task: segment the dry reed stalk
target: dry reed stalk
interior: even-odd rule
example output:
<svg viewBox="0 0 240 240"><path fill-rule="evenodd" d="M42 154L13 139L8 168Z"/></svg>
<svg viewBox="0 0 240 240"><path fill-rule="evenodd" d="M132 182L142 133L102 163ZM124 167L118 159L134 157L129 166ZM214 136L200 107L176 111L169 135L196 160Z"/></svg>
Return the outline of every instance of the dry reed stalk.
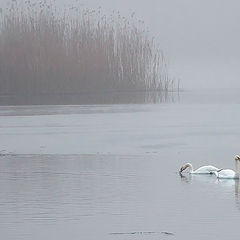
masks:
<svg viewBox="0 0 240 240"><path fill-rule="evenodd" d="M119 15L107 17L101 13L100 9L93 11L76 7L59 12L53 2L46 1L34 2L27 1L21 6L15 1L1 13L0 28L0 94L43 94L74 93L102 91L167 91L174 88L174 81L169 78L165 59L162 52L156 46L154 42L136 21L131 18L131 22Z"/></svg>

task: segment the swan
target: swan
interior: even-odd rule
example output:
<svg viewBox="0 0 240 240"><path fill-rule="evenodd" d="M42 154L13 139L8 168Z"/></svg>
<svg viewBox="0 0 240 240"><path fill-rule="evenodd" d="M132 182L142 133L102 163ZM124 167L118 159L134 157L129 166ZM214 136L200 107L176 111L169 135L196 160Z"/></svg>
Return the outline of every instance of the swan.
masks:
<svg viewBox="0 0 240 240"><path fill-rule="evenodd" d="M215 171L214 170L214 174L215 174L217 178L222 179L239 179L239 174L238 163L240 160L240 156L238 155L236 155L234 159L235 159L235 170L237 171L234 171L230 169L222 169Z"/></svg>
<svg viewBox="0 0 240 240"><path fill-rule="evenodd" d="M191 163L186 163L186 164L182 166L179 172L181 174L185 169L189 168L189 173L192 174L213 174L213 173L218 171L221 170L217 168L217 167L209 165L207 166L203 166L195 170L194 171L193 167Z"/></svg>

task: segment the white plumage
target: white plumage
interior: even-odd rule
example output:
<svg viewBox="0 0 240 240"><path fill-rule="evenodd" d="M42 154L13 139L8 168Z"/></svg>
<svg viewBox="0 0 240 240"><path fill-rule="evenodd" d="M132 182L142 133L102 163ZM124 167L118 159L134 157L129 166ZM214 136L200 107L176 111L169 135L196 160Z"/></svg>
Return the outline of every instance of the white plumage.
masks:
<svg viewBox="0 0 240 240"><path fill-rule="evenodd" d="M217 178L222 179L239 179L239 174L238 163L240 160L240 158L237 154L234 159L235 159L235 171L230 169L223 169L216 171L214 171L214 175L215 174Z"/></svg>
<svg viewBox="0 0 240 240"><path fill-rule="evenodd" d="M211 165L203 166L195 170L194 171L193 167L191 163L186 163L186 164L182 166L179 172L181 173L183 171L188 168L189 168L189 173L192 174L212 174L212 173L220 170L220 169L216 167Z"/></svg>

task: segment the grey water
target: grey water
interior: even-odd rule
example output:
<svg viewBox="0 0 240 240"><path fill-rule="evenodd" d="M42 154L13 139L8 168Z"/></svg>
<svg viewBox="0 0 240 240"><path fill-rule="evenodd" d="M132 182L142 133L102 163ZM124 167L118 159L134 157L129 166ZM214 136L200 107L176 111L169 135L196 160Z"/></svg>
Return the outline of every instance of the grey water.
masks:
<svg viewBox="0 0 240 240"><path fill-rule="evenodd" d="M240 154L239 136L240 130L240 95L237 89L225 91L186 91L175 97L173 101L165 101L161 103L86 105L70 105L0 106L0 229L1 239L87 239L111 240L140 239L239 239L240 205L239 180L229 180L221 181L210 175L202 176L179 175L178 171L184 163L191 162L195 168L204 165L211 164L220 167L234 168L234 154Z"/></svg>

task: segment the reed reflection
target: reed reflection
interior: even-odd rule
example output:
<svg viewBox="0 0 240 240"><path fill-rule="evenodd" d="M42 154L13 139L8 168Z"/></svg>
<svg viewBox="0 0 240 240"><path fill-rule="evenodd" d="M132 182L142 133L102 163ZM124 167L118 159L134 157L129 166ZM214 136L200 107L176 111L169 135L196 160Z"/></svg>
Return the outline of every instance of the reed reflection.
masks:
<svg viewBox="0 0 240 240"><path fill-rule="evenodd" d="M146 92L128 91L130 92L117 92L95 93L68 94L56 94L34 95L10 95L0 96L0 105L26 105L39 104L43 105L47 104L54 105L70 105L106 104L147 104L170 103L174 103L180 101L180 96L179 92L150 91Z"/></svg>

